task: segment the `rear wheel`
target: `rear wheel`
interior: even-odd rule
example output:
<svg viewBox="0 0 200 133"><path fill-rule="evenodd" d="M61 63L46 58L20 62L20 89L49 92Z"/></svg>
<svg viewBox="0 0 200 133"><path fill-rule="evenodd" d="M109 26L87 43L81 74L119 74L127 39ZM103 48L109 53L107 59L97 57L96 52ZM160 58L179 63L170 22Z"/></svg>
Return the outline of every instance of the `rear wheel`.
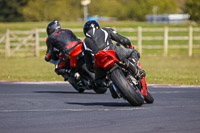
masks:
<svg viewBox="0 0 200 133"><path fill-rule="evenodd" d="M136 106L140 106L144 103L144 99L140 92L140 90L135 86L131 86L129 82L127 80L123 73L120 69L115 69L111 74L111 79L118 90L121 96L128 101L131 105Z"/></svg>
<svg viewBox="0 0 200 133"><path fill-rule="evenodd" d="M80 72L82 79L83 80L84 80L86 84L84 85L87 86L88 89L93 89L95 93L100 94L104 94L107 90L107 88L103 87L96 87L95 85L91 85L94 80L95 82L95 74L87 69L86 64L83 64L81 68L83 68L78 72ZM88 82L90 82L90 85L88 85Z"/></svg>
<svg viewBox="0 0 200 133"><path fill-rule="evenodd" d="M92 89L98 94L104 94L107 90L107 88L105 87L96 87Z"/></svg>
<svg viewBox="0 0 200 133"><path fill-rule="evenodd" d="M77 84L79 83L74 80L76 79L70 78L69 78L68 82L72 85L74 89L80 93L83 93L85 91L84 87L79 84ZM79 81L80 81L80 80L79 79Z"/></svg>

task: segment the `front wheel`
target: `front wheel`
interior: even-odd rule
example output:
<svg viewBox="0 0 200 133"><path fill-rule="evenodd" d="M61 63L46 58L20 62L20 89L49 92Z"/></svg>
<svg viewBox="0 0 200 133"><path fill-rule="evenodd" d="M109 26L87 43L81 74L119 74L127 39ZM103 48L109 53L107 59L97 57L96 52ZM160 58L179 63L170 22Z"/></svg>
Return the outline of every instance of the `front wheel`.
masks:
<svg viewBox="0 0 200 133"><path fill-rule="evenodd" d="M147 91L147 96L144 97L147 104L148 103L150 104L154 102L154 98L153 97L149 91Z"/></svg>
<svg viewBox="0 0 200 133"><path fill-rule="evenodd" d="M121 96L128 101L131 105L136 106L141 106L144 102L144 98L141 94L139 90L134 86L130 85L123 73L120 69L115 69L111 74L111 79L118 90Z"/></svg>

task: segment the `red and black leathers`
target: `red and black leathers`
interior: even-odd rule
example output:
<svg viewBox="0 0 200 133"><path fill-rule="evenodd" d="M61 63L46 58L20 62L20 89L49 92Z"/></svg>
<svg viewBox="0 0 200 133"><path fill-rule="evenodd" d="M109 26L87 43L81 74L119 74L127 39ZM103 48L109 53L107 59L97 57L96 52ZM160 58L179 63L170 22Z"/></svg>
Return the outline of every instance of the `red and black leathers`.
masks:
<svg viewBox="0 0 200 133"><path fill-rule="evenodd" d="M114 50L116 53L117 58L120 60L122 60L126 58L131 58L135 60L136 61L138 61L140 57L138 52L134 49L130 49L131 45L131 43L129 39L118 34L117 32L110 28L99 28L101 29L92 28L86 33L86 37L83 43L83 47L82 48L84 52L85 59L88 69L88 70L92 70L94 65L94 63L92 62L94 59L94 55L100 51L103 50ZM103 70L95 68L95 76L96 81L98 79L104 78L105 74L103 71ZM112 43L112 39L113 40L123 45L125 48L117 46Z"/></svg>
<svg viewBox="0 0 200 133"><path fill-rule="evenodd" d="M47 41L46 39L47 49L45 59L47 61L48 61L54 56L55 56L53 52L53 49L56 48L59 52L63 53L64 56L67 61L68 57L68 56L71 51L79 44L83 42L82 41L76 37L76 36L71 30L65 29L61 29L56 32L55 32L48 36Z"/></svg>

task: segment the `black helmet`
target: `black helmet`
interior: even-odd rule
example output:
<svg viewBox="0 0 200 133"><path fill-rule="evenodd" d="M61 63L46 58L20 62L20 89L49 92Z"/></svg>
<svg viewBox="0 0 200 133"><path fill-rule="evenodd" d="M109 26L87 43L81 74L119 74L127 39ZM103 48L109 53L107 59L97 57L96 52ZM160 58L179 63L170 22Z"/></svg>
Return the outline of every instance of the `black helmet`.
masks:
<svg viewBox="0 0 200 133"><path fill-rule="evenodd" d="M47 24L47 30L46 28L47 31L48 36L49 35L60 29L61 29L61 25L60 25L59 21L54 21L56 20L49 22L48 26Z"/></svg>
<svg viewBox="0 0 200 133"><path fill-rule="evenodd" d="M100 26L97 21L93 20L89 20L91 21L87 21L84 26L83 30L85 35L86 35L86 34L89 30L93 28L100 29Z"/></svg>

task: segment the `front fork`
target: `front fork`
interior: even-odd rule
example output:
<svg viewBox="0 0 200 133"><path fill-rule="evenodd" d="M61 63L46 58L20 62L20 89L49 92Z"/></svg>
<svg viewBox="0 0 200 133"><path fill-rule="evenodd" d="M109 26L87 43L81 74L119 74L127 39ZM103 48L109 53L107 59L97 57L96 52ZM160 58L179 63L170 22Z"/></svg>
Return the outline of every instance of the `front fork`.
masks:
<svg viewBox="0 0 200 133"><path fill-rule="evenodd" d="M143 96L147 96L147 86L146 82L145 77L141 79L141 86L142 84L141 92ZM137 64L140 69L142 69L140 62L139 63L139 60ZM121 64L120 62L118 63L122 65L124 65L123 63ZM125 64L126 65L126 62Z"/></svg>

